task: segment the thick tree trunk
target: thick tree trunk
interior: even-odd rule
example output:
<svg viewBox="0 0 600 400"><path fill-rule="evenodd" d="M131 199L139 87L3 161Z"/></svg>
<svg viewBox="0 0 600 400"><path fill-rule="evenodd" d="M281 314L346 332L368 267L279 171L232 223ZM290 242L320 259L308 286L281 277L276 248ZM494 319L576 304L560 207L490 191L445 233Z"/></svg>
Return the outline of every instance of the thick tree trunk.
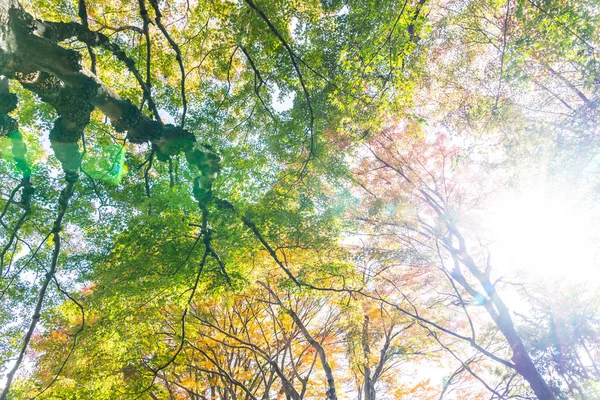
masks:
<svg viewBox="0 0 600 400"><path fill-rule="evenodd" d="M61 24L36 20L29 14L14 4L12 0L0 0L0 75L20 81L23 86L39 95L44 101L54 106L62 118L56 125L58 131L82 132L89 121L89 112L86 119L81 118L80 111L97 108L108 117L117 132L127 132L127 140L133 143L151 142L158 158L165 160L184 151L188 163L198 168L201 173L194 179L194 195L200 203L206 203L211 197L211 188L220 168L220 158L210 149L197 143L194 134L182 128L163 124L146 116L130 101L122 98L94 74L81 65L81 56L75 51L61 47L58 42L74 36L90 45L109 47L129 69L136 67L117 46L110 43L109 39L91 31L76 23ZM52 83L61 93L47 89ZM80 136L66 138L70 142L76 142Z"/></svg>
<svg viewBox="0 0 600 400"><path fill-rule="evenodd" d="M461 248L457 255L460 261L479 282L484 289L489 298L486 302L485 307L489 314L496 324L498 328L508 342L513 353L511 358L517 371L529 384L539 400L555 400L556 398L549 386L537 369L530 356L521 338L517 332L509 310L489 279L488 274L479 269L472 258L467 252L464 240L454 228L454 234L458 236ZM469 284L463 278L457 281L464 287Z"/></svg>
<svg viewBox="0 0 600 400"><path fill-rule="evenodd" d="M513 352L511 359L515 365L516 369L530 385L537 397L541 400L552 400L556 399L554 394L535 366L520 337L517 333L507 309L505 313L500 313L497 319L497 324L500 330L507 340Z"/></svg>

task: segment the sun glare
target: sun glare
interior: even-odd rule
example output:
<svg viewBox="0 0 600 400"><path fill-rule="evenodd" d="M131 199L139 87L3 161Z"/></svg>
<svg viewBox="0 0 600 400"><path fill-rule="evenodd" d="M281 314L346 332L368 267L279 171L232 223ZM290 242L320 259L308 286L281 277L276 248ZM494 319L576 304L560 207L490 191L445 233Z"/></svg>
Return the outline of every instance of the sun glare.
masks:
<svg viewBox="0 0 600 400"><path fill-rule="evenodd" d="M493 242L490 248L494 267L501 271L526 274L529 278L548 280L562 280L576 282L596 282L600 280L600 269L598 261L598 244L597 212L590 203L566 191L551 191L542 189L528 190L512 196L506 196L497 203L490 212L489 224L490 232Z"/></svg>

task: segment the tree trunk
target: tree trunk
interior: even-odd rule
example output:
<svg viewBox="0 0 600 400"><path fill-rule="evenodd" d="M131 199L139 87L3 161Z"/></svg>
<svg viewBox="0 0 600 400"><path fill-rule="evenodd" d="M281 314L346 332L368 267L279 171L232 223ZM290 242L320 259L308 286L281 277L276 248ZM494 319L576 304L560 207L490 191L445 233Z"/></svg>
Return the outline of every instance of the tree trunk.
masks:
<svg viewBox="0 0 600 400"><path fill-rule="evenodd" d="M364 315L364 320L362 336L362 340L364 360L364 392L365 400L376 400L376 394L374 386L375 382L371 374L370 365L370 346L369 341L368 328L370 320L368 315Z"/></svg>
<svg viewBox="0 0 600 400"><path fill-rule="evenodd" d="M539 372L533 362L520 336L516 331L514 323L510 315L510 311L501 298L490 281L485 274L479 274L475 277L479 280L495 308L495 312L487 308L488 312L511 347L513 354L511 358L517 371L529 384L539 400L556 400L555 396L545 380Z"/></svg>
<svg viewBox="0 0 600 400"><path fill-rule="evenodd" d="M478 267L473 259L468 253L464 238L454 226L448 226L453 235L457 237L459 242L459 250L450 246L449 250L467 269L480 284L489 298L485 300L484 305L486 310L510 345L513 354L511 358L515 366L516 371L528 382L538 399L543 400L556 400L555 395L535 366L521 338L517 332L509 310L491 282L489 278L489 271L482 272ZM456 279L466 290L472 292L473 288L471 288L462 275L458 267L452 272L463 279Z"/></svg>

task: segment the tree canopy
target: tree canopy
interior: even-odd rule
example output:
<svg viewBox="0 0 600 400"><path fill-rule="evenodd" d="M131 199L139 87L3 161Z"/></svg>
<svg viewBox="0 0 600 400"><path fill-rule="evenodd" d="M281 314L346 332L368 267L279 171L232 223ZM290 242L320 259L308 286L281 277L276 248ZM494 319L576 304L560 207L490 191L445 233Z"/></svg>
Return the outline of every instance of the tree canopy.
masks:
<svg viewBox="0 0 600 400"><path fill-rule="evenodd" d="M0 0L0 382L2 399L360 399L600 399L600 321L597 244L599 219L600 11L596 0L271 0L121 1Z"/></svg>

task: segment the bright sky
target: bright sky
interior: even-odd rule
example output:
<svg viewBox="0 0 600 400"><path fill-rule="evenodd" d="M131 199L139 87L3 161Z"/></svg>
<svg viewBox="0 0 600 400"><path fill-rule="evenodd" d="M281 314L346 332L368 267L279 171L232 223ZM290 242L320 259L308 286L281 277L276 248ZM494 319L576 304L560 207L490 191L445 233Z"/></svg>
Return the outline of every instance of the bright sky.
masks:
<svg viewBox="0 0 600 400"><path fill-rule="evenodd" d="M494 268L511 273L525 273L529 278L546 280L548 283L559 280L571 283L592 282L600 282L600 262L598 240L600 236L600 210L589 195L582 194L573 188L540 185L515 192L502 194L485 217L490 236L494 241L490 248Z"/></svg>

